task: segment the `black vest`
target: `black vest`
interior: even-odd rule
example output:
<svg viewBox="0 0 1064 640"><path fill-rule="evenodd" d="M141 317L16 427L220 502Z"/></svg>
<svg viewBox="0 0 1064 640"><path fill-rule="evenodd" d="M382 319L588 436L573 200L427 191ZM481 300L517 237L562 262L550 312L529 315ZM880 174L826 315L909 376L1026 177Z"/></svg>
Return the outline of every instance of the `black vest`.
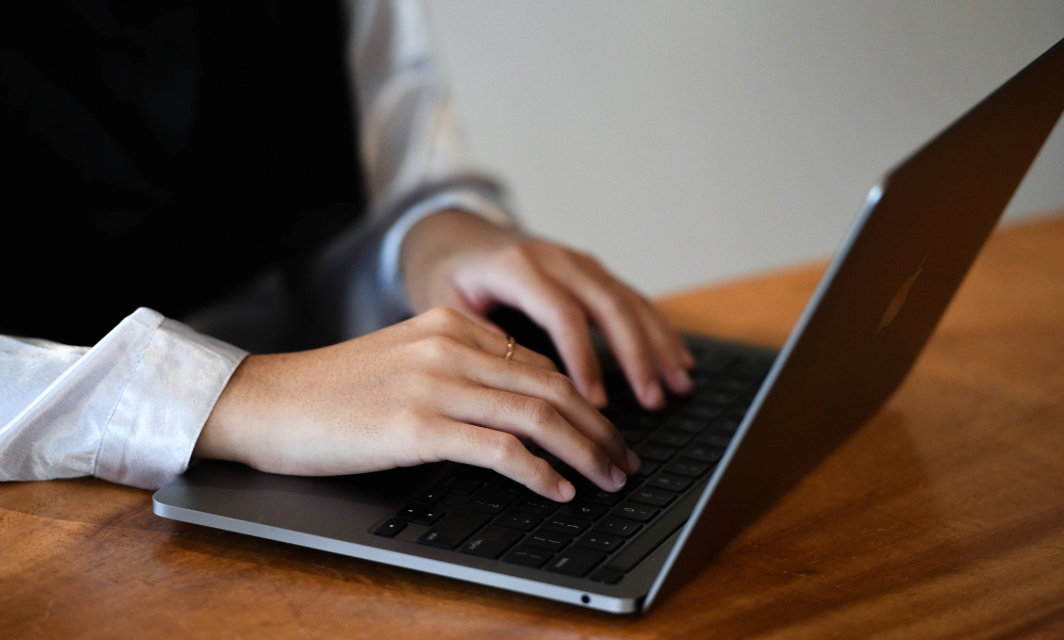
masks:
<svg viewBox="0 0 1064 640"><path fill-rule="evenodd" d="M355 220L365 205L364 181L357 157L353 102L344 76L338 3L293 0L223 1L37 1L4 3L0 11L0 240L0 331L76 344L92 344L139 305L178 317L235 290L269 266L297 261Z"/></svg>

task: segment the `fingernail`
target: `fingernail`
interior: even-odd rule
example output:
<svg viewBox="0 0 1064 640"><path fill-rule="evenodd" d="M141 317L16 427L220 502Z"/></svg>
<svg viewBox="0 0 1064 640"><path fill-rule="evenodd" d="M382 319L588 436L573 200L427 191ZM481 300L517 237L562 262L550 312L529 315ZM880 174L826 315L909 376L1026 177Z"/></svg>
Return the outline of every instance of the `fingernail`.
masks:
<svg viewBox="0 0 1064 640"><path fill-rule="evenodd" d="M641 462L638 456L629 448L626 453L626 459L628 466L632 473L635 473L641 466Z"/></svg>
<svg viewBox="0 0 1064 640"><path fill-rule="evenodd" d="M560 494L564 501L570 501L575 495L575 487L568 481L563 479L558 482L558 489Z"/></svg>
<svg viewBox="0 0 1064 640"><path fill-rule="evenodd" d="M610 474L616 488L618 489L623 488L627 481L627 476L622 470L615 466L611 465L611 469Z"/></svg>
<svg viewBox="0 0 1064 640"><path fill-rule="evenodd" d="M685 394L690 393L693 389L693 383L689 374L684 369L678 369L674 376L674 385L675 389L678 393Z"/></svg>
<svg viewBox="0 0 1064 640"><path fill-rule="evenodd" d="M644 403L647 407L654 408L659 408L664 405L664 394L659 383L655 381L644 386L643 397Z"/></svg>

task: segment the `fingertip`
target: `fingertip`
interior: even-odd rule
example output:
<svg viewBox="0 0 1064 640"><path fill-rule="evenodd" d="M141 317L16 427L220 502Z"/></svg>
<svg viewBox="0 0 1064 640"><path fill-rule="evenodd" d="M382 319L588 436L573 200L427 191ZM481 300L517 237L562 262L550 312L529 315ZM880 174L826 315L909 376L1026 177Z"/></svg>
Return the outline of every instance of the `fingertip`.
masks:
<svg viewBox="0 0 1064 640"><path fill-rule="evenodd" d="M687 370L691 369L696 365L696 361L693 355L690 350L683 346L681 354L682 363Z"/></svg>
<svg viewBox="0 0 1064 640"><path fill-rule="evenodd" d="M644 385L641 395L643 404L646 408L655 410L663 407L665 403L664 393L659 383L655 380Z"/></svg>
<svg viewBox="0 0 1064 640"><path fill-rule="evenodd" d="M692 392L693 388L693 383L691 378L685 369L676 369L671 376L670 386L675 393L682 395L686 395Z"/></svg>
<svg viewBox="0 0 1064 640"><path fill-rule="evenodd" d="M562 502L567 502L572 500L576 491L574 486L568 481L564 479L558 481L558 491Z"/></svg>

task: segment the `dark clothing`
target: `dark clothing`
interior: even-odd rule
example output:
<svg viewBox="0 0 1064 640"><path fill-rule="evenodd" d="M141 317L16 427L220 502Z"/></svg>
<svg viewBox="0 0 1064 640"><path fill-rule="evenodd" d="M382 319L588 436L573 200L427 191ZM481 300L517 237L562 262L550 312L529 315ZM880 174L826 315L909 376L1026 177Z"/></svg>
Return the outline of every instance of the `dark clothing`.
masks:
<svg viewBox="0 0 1064 640"><path fill-rule="evenodd" d="M9 2L0 9L0 183L3 193L0 262L5 290L0 298L0 331L78 344L92 344L138 306L147 306L177 318L242 286L268 266L298 260L355 220L365 206L365 189L357 156L353 101L344 77L341 24L336 3L284 1L246 2L112 2Z"/></svg>

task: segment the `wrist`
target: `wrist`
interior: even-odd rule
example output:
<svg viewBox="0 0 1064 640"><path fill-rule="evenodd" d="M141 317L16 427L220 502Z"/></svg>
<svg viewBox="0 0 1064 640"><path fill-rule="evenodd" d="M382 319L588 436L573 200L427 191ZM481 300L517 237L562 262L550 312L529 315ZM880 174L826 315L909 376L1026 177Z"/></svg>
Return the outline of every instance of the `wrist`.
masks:
<svg viewBox="0 0 1064 640"><path fill-rule="evenodd" d="M192 454L194 458L226 460L250 464L247 444L250 440L245 437L249 417L246 411L249 382L261 356L252 355L245 358L233 373L214 406L199 435Z"/></svg>

